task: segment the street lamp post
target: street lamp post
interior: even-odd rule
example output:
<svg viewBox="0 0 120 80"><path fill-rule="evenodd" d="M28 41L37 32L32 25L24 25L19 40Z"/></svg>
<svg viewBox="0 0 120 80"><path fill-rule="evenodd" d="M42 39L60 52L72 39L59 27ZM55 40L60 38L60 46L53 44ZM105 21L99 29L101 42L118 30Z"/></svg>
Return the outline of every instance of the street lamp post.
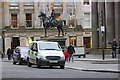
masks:
<svg viewBox="0 0 120 80"><path fill-rule="evenodd" d="M105 26L103 24L103 17L104 19L103 14L103 10L101 10L100 17L101 28L102 36L102 57L104 61L105 59L105 55L104 50L104 46L105 42L104 44L104 38Z"/></svg>
<svg viewBox="0 0 120 80"><path fill-rule="evenodd" d="M76 24L76 13L75 11L73 15L73 12L75 8L76 10L76 5L74 1L75 0L73 0L72 13L72 18L74 22L73 29L73 47L75 45L74 40L74 38L75 40L74 35Z"/></svg>
<svg viewBox="0 0 120 80"><path fill-rule="evenodd" d="M105 27L103 26L101 26L102 38L102 52L103 60L105 60L105 56L104 49L104 37Z"/></svg>

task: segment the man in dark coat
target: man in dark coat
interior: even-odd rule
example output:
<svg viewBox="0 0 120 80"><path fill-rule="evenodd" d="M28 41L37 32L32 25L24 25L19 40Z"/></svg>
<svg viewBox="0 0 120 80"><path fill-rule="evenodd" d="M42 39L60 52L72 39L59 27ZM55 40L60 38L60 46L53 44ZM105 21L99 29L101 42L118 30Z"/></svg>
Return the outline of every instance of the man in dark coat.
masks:
<svg viewBox="0 0 120 80"><path fill-rule="evenodd" d="M7 50L8 60L11 60L12 49L8 48Z"/></svg>
<svg viewBox="0 0 120 80"><path fill-rule="evenodd" d="M69 57L69 61L70 61L72 57L72 63L74 61L73 54L74 52L75 54L75 50L73 46L72 45L71 43L70 46L68 48Z"/></svg>
<svg viewBox="0 0 120 80"><path fill-rule="evenodd" d="M112 43L109 42L107 43L112 44L112 58L116 58L116 49L118 45L115 39L114 38Z"/></svg>

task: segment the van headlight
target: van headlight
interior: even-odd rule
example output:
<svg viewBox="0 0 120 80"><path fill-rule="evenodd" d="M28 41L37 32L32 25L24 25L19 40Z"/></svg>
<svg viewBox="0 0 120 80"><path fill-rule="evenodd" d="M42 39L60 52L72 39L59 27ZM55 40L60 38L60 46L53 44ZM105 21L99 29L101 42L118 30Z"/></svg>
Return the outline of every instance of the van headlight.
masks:
<svg viewBox="0 0 120 80"><path fill-rule="evenodd" d="M61 56L61 59L64 60L66 58L63 56Z"/></svg>

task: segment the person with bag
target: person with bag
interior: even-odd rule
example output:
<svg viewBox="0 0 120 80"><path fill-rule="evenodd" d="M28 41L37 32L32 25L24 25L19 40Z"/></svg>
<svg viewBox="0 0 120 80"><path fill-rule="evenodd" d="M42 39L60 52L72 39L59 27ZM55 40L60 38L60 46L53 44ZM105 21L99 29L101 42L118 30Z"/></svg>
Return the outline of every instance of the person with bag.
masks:
<svg viewBox="0 0 120 80"><path fill-rule="evenodd" d="M7 50L8 60L11 60L12 49L8 48Z"/></svg>
<svg viewBox="0 0 120 80"><path fill-rule="evenodd" d="M112 58L116 58L116 49L118 45L115 39L114 38L112 44L111 42L107 42L112 45Z"/></svg>

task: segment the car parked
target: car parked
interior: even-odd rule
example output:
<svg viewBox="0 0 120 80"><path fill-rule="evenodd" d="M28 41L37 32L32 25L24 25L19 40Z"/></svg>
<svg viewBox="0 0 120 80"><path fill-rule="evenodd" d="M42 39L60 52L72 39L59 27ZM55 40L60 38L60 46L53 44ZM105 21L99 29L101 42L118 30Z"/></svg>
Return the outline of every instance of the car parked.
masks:
<svg viewBox="0 0 120 80"><path fill-rule="evenodd" d="M19 46L15 48L13 55L13 64L14 64L18 63L19 65L25 62L26 62L27 54L29 49L30 48L26 47Z"/></svg>

